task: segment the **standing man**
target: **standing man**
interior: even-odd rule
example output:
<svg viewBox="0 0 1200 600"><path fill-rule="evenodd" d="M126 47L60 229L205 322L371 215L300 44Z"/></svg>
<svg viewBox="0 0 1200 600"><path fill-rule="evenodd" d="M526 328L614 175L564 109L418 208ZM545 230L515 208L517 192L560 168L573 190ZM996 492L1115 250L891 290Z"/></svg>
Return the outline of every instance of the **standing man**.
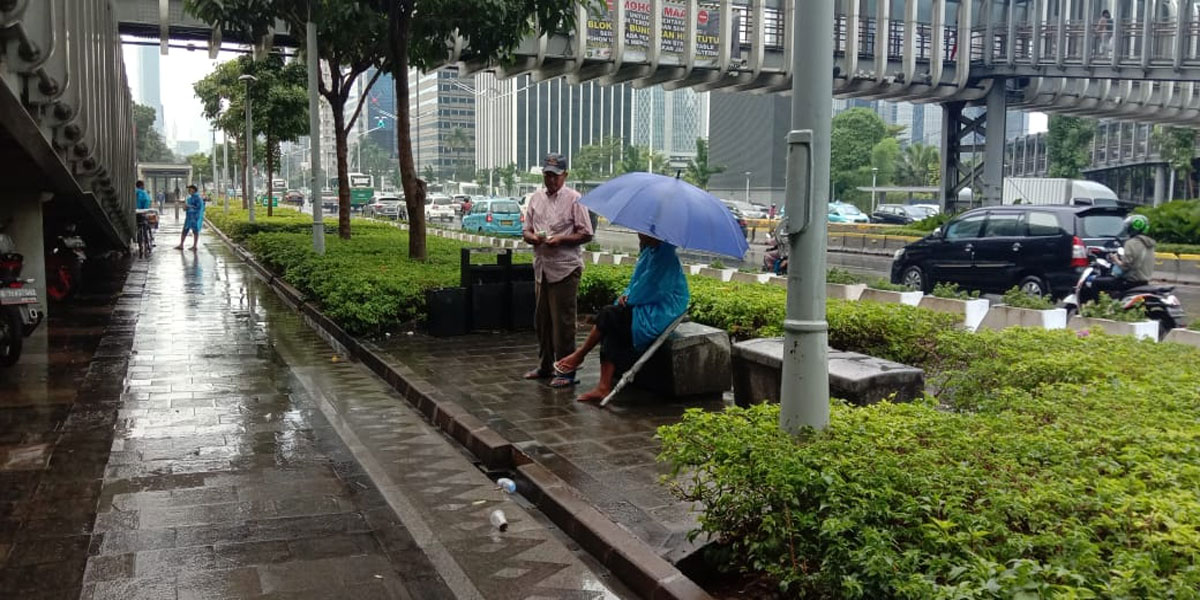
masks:
<svg viewBox="0 0 1200 600"><path fill-rule="evenodd" d="M139 179L136 183L136 206L137 210L144 210L152 208L152 199L149 193L145 189L144 182Z"/></svg>
<svg viewBox="0 0 1200 600"><path fill-rule="evenodd" d="M594 231L587 209L579 202L581 194L564 186L567 175L567 160L562 154L550 153L543 162L544 188L534 192L529 199L522 239L534 247L534 264L536 299L535 326L539 347L539 365L524 375L525 380L551 378L550 387L560 388L575 385L575 371L559 373L554 372L554 363L574 352L577 314L577 292L583 266L581 247L592 239Z"/></svg>
<svg viewBox="0 0 1200 600"><path fill-rule="evenodd" d="M194 232L194 242L191 250L196 250L198 245L199 236L205 205L204 201L197 192L197 188L195 185L186 186L190 196L186 200L186 214L180 244L175 248L181 251L189 231Z"/></svg>

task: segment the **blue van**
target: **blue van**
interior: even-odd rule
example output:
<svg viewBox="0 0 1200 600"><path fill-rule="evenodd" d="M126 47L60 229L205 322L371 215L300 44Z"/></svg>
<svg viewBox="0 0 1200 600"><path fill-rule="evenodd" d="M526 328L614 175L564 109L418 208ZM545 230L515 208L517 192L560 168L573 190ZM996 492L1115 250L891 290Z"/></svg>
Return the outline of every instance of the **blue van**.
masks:
<svg viewBox="0 0 1200 600"><path fill-rule="evenodd" d="M524 217L519 204L514 200L507 198L489 198L479 200L473 203L468 214L463 216L461 226L462 230L477 233L496 235L507 235L520 236L524 225Z"/></svg>

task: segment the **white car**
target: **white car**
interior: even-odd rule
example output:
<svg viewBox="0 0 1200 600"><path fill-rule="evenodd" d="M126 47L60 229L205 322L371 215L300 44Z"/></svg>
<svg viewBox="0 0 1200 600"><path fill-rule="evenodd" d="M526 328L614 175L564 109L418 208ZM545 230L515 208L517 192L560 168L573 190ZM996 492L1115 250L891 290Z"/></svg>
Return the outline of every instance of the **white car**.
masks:
<svg viewBox="0 0 1200 600"><path fill-rule="evenodd" d="M447 221L453 221L457 212L455 208L454 200L451 197L443 195L435 195L427 198L425 208L426 221L440 220Z"/></svg>
<svg viewBox="0 0 1200 600"><path fill-rule="evenodd" d="M751 219L768 219L768 210L764 207L744 201L731 200L729 202L736 206L744 218Z"/></svg>

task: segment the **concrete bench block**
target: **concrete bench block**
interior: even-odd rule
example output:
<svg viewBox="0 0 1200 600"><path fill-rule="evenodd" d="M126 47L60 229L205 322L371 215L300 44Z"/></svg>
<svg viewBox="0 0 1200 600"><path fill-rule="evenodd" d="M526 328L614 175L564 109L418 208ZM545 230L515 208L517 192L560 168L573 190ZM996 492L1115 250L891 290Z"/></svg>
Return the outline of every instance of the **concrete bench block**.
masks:
<svg viewBox="0 0 1200 600"><path fill-rule="evenodd" d="M1000 330L1010 327L1030 327L1046 329L1062 329L1066 328L1067 314L1065 309L1059 308L1043 310L1020 308L1004 305L991 306L983 320L980 324L980 328Z"/></svg>
<svg viewBox="0 0 1200 600"><path fill-rule="evenodd" d="M1089 331L1098 330L1115 335L1131 335L1138 339L1158 340L1158 322L1150 320L1137 322L1121 322L1113 320L1075 316L1069 320L1068 327L1076 331Z"/></svg>
<svg viewBox="0 0 1200 600"><path fill-rule="evenodd" d="M731 347L728 333L720 329L692 322L685 322L680 324L637 374L634 380L640 387L674 397L722 394L729 388L731 379Z"/></svg>
<svg viewBox="0 0 1200 600"><path fill-rule="evenodd" d="M836 284L826 283L826 292L827 298L845 300L859 300L866 289L866 284ZM786 287L786 278L783 283Z"/></svg>
<svg viewBox="0 0 1200 600"><path fill-rule="evenodd" d="M727 268L723 269L719 269L708 267L702 267L700 271L701 276L716 278L717 279L724 282L730 281L731 278L736 269L731 269Z"/></svg>
<svg viewBox="0 0 1200 600"><path fill-rule="evenodd" d="M1200 331L1195 331L1183 328L1176 328L1168 332L1164 340L1166 342L1171 342L1189 345L1196 347L1200 347Z"/></svg>
<svg viewBox="0 0 1200 600"><path fill-rule="evenodd" d="M766 283L768 279L771 275L767 273L748 273L737 271L732 274L731 281L735 281L747 283Z"/></svg>
<svg viewBox="0 0 1200 600"><path fill-rule="evenodd" d="M866 405L890 398L894 402L908 401L921 397L924 391L924 373L921 369L861 354L830 349L828 358L830 394L856 405ZM783 338L758 338L734 344L732 350L734 400L740 407L765 401L779 402L782 377Z"/></svg>
<svg viewBox="0 0 1200 600"><path fill-rule="evenodd" d="M778 286L786 288L788 284L788 280L786 276L771 275L769 279L769 284Z"/></svg>
<svg viewBox="0 0 1200 600"><path fill-rule="evenodd" d="M596 264L606 265L610 265L617 264L616 258L613 254L609 253L602 252L598 254L596 260Z"/></svg>
<svg viewBox="0 0 1200 600"><path fill-rule="evenodd" d="M604 253L597 251L585 251L583 255L585 263L595 264L599 261L599 256Z"/></svg>
<svg viewBox="0 0 1200 600"><path fill-rule="evenodd" d="M637 257L629 255L621 255L617 260L617 264L631 266L635 265L637 261Z"/></svg>
<svg viewBox="0 0 1200 600"><path fill-rule="evenodd" d="M990 302L985 299L970 299L966 300L945 298L925 295L917 306L930 310L963 316L965 328L973 332L977 329L987 315Z"/></svg>
<svg viewBox="0 0 1200 600"><path fill-rule="evenodd" d="M904 304L917 307L924 295L921 291L911 291L901 292L875 289L867 287L862 293L859 299L865 301L883 302Z"/></svg>

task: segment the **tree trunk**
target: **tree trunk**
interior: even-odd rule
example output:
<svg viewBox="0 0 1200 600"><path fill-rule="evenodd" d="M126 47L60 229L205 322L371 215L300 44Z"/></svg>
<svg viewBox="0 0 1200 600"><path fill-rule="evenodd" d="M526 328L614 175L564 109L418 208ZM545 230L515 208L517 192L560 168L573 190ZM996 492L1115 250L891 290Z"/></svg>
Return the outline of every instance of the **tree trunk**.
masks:
<svg viewBox="0 0 1200 600"><path fill-rule="evenodd" d="M266 160L267 176L266 191L267 217L273 216L273 170L274 166L273 159L273 154L271 142L271 138L267 135L266 142L266 151L267 149Z"/></svg>
<svg viewBox="0 0 1200 600"><path fill-rule="evenodd" d="M411 28L411 9L401 2L391 2L389 8L389 39L390 53L393 58L392 72L394 81L398 121L396 125L400 171L409 218L409 258L424 261L427 257L424 207L425 199L425 183L416 177L410 127L410 100L409 96L407 42Z"/></svg>
<svg viewBox="0 0 1200 600"><path fill-rule="evenodd" d="M338 234L341 239L347 240L351 238L350 221L350 193L348 177L348 150L347 133L345 129L344 106L332 106L335 134L335 139L338 183Z"/></svg>

